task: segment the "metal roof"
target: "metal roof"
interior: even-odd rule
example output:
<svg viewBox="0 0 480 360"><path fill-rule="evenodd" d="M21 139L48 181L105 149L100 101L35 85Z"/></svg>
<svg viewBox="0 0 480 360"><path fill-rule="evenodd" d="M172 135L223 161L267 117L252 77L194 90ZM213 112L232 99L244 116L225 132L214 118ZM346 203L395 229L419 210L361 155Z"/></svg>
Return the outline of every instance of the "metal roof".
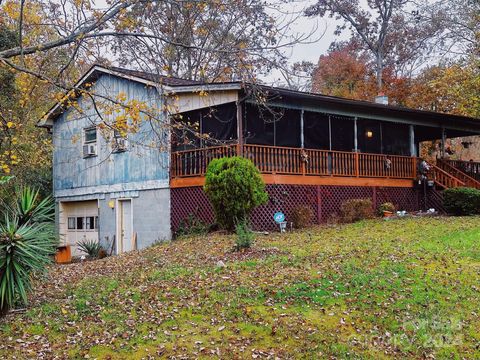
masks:
<svg viewBox="0 0 480 360"><path fill-rule="evenodd" d="M103 74L108 74L121 77L153 86L162 86L166 92L194 92L202 90L212 91L231 90L242 90L248 94L253 88L262 91L272 104L283 104L287 107L294 108L315 109L319 108L336 113L352 116L376 118L380 120L394 121L420 124L438 127L454 128L480 134L480 119L463 116L414 109L392 105L385 105L366 101L354 100L308 92L304 92L258 84L235 82L225 82L207 83L183 79L147 72L116 67L108 67L94 64L74 86L73 89L81 88L84 83L93 81ZM50 127L54 119L65 110L64 106L59 102L50 109L39 122L38 126Z"/></svg>

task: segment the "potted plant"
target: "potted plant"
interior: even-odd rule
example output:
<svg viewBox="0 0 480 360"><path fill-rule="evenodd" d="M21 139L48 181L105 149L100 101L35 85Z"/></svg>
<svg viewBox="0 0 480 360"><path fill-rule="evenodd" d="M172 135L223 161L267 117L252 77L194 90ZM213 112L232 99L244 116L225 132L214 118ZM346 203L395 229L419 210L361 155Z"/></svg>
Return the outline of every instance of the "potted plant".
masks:
<svg viewBox="0 0 480 360"><path fill-rule="evenodd" d="M55 256L55 262L59 264L61 264L70 263L72 259L71 252L71 246L69 245L61 245L57 247L57 250Z"/></svg>
<svg viewBox="0 0 480 360"><path fill-rule="evenodd" d="M379 214L384 217L389 217L393 216L394 212L395 212L396 208L394 204L390 202L385 202L379 206L378 211Z"/></svg>

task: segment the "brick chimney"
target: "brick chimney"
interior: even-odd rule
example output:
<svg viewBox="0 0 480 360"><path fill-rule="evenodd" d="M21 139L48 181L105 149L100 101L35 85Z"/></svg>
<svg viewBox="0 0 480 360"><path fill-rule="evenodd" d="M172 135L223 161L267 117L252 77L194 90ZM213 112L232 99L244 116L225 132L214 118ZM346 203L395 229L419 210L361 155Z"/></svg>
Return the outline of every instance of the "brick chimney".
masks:
<svg viewBox="0 0 480 360"><path fill-rule="evenodd" d="M375 98L375 103L384 105L388 105L389 101L387 96L383 93L379 93Z"/></svg>

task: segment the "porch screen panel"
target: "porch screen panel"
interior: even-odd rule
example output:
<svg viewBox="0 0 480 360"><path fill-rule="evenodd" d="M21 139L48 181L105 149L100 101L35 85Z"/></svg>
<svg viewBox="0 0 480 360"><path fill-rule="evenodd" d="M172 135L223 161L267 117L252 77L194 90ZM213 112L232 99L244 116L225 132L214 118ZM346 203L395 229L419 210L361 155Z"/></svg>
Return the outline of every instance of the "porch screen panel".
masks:
<svg viewBox="0 0 480 360"><path fill-rule="evenodd" d="M244 125L245 143L260 145L266 145L273 146L275 133L274 124L274 116L268 111L262 111L256 104L245 103L244 120Z"/></svg>
<svg viewBox="0 0 480 360"><path fill-rule="evenodd" d="M229 103L209 108L202 110L201 119L202 129L202 134L208 134L212 141L205 141L205 146L213 145L213 146L217 145L214 140L221 140L223 143L237 139L237 134L236 103Z"/></svg>
<svg viewBox="0 0 480 360"><path fill-rule="evenodd" d="M328 150L330 145L329 144L329 125L328 118L327 114L304 111L304 147L308 149L315 149Z"/></svg>
<svg viewBox="0 0 480 360"><path fill-rule="evenodd" d="M354 119L349 117L343 117L334 115L330 115L331 129L331 134L332 150L341 151L345 151L350 152L354 150Z"/></svg>
<svg viewBox="0 0 480 360"><path fill-rule="evenodd" d="M407 124L394 123L386 122L382 122L382 129L383 149L385 154L397 155L410 156L410 148L409 125Z"/></svg>
<svg viewBox="0 0 480 360"><path fill-rule="evenodd" d="M284 109L281 114L277 118L275 122L275 146L293 147L297 148L300 147L300 130L301 115L299 110Z"/></svg>
<svg viewBox="0 0 480 360"><path fill-rule="evenodd" d="M371 153L382 154L382 137L380 121L364 119L359 118L357 121L357 130L358 148L360 152L367 153Z"/></svg>
<svg viewBox="0 0 480 360"><path fill-rule="evenodd" d="M229 103L213 107L195 110L178 114L172 117L172 123L183 124L183 127L175 128L172 132L172 151L177 151L194 149L209 146L216 146L219 144L214 140L220 140L222 143L237 139L237 130L236 107L235 103ZM212 140L201 140L195 135L199 133L204 134L208 134Z"/></svg>
<svg viewBox="0 0 480 360"><path fill-rule="evenodd" d="M200 147L200 139L189 129L196 129L193 131L200 132L200 127L201 111L197 110L186 112L172 116L172 124L178 124L179 126L173 128L172 133L172 151L178 151L194 149Z"/></svg>

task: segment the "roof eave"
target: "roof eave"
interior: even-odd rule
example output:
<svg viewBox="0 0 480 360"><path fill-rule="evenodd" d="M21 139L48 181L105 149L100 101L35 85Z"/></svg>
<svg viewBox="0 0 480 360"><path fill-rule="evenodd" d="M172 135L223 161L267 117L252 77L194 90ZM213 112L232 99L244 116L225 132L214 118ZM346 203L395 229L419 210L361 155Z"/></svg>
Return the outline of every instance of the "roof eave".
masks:
<svg viewBox="0 0 480 360"><path fill-rule="evenodd" d="M145 85L155 87L161 86L165 93L169 94L186 93L192 93L204 91L220 91L239 90L243 87L241 83L206 84L192 85L167 85L117 71L98 65L94 65L77 81L73 87L73 89L79 88L93 76L96 72L100 72L145 84ZM51 128L57 116L63 113L64 109L61 102L57 102L36 124L37 127Z"/></svg>

